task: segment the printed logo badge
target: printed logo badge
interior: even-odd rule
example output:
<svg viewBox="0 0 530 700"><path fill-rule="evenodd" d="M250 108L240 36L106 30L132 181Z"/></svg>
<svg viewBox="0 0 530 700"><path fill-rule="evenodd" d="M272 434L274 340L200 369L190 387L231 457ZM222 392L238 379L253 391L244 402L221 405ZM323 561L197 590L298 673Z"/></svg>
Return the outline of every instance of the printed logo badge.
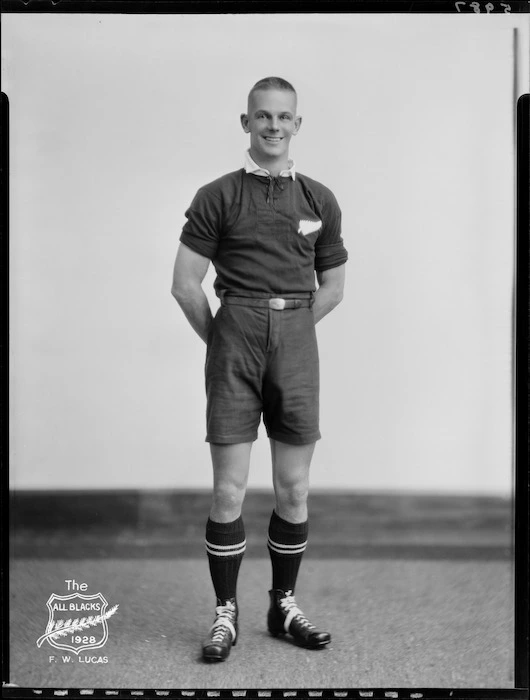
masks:
<svg viewBox="0 0 530 700"><path fill-rule="evenodd" d="M315 221L305 220L301 219L299 223L298 233L305 236L312 233L319 231L322 226L322 222L319 220Z"/></svg>
<svg viewBox="0 0 530 700"><path fill-rule="evenodd" d="M107 620L116 612L118 605L107 611L108 603L101 593L86 595L77 592L63 596L52 594L46 604L49 611L49 617L45 632L36 642L39 649L45 641L57 649L72 651L77 654L86 649L96 649L101 647L108 641L108 629Z"/></svg>

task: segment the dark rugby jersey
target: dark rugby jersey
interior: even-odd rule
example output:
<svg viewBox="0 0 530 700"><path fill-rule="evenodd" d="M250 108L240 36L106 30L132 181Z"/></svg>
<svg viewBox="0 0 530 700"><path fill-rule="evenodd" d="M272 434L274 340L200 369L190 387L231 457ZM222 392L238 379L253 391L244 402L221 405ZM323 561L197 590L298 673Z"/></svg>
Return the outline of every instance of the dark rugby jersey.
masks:
<svg viewBox="0 0 530 700"><path fill-rule="evenodd" d="M341 213L334 195L327 187L298 172L295 180L286 177L274 178L247 173L241 169L223 176L199 189L186 213L187 220L180 238L181 242L196 252L212 260L217 276L214 285L217 295L224 289L276 295L315 291L315 271L323 271L344 264L348 257L341 235Z"/></svg>

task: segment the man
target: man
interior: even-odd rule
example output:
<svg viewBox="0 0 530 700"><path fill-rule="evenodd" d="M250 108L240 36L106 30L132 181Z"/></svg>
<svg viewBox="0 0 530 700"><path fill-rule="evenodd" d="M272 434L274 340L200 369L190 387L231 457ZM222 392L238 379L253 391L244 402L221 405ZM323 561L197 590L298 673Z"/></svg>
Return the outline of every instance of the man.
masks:
<svg viewBox="0 0 530 700"><path fill-rule="evenodd" d="M307 501L310 465L316 441L320 438L318 419L319 379L315 324L342 300L346 255L341 236L341 213L332 192L319 183L297 172L289 156L290 139L299 132L302 119L297 114L297 95L291 83L272 76L259 81L249 93L247 113L240 116L243 130L250 135L250 148L245 154L245 168L228 174L201 188L187 211L174 271L172 292L195 331L206 344L207 435L213 466L213 500L206 528L206 548L217 601L215 621L203 646L203 659L211 661L225 660L238 639L236 582L246 543L241 511L247 483L251 450L262 414L271 446L275 508L270 519L268 544L273 576L267 624L271 635L290 634L296 643L317 650L330 642L330 634L311 625L297 604L294 593L300 562L307 543L308 525ZM214 319L202 286L211 259L218 275L213 286L222 303Z"/></svg>

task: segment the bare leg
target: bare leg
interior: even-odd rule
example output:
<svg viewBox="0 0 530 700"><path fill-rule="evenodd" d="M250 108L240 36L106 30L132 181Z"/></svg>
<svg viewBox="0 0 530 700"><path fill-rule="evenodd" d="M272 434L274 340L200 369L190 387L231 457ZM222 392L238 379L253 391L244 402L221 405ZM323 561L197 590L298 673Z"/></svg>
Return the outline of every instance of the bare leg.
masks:
<svg viewBox="0 0 530 700"><path fill-rule="evenodd" d="M241 515L241 510L245 495L248 478L252 442L226 445L216 444L210 444L214 480L212 503L209 517L214 521L221 523L232 522Z"/></svg>
<svg viewBox="0 0 530 700"><path fill-rule="evenodd" d="M308 516L307 505L307 500L309 488L309 473L311 461L316 443L304 445L291 445L270 439L271 447L273 474L273 482L276 500L276 514L290 523L301 523L306 521Z"/></svg>

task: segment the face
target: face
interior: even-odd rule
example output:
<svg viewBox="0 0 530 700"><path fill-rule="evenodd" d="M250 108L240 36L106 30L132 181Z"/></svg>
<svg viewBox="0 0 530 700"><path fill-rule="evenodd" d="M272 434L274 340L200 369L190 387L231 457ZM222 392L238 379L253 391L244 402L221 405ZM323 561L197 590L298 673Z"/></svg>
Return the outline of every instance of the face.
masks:
<svg viewBox="0 0 530 700"><path fill-rule="evenodd" d="M256 163L272 171L270 166L276 166L281 169L286 168L289 156L289 146L291 137L298 132L301 122L301 117L296 116L296 96L291 91L270 89L256 91L250 97L248 107L248 114L241 115L241 121L244 131L250 134L250 154Z"/></svg>

